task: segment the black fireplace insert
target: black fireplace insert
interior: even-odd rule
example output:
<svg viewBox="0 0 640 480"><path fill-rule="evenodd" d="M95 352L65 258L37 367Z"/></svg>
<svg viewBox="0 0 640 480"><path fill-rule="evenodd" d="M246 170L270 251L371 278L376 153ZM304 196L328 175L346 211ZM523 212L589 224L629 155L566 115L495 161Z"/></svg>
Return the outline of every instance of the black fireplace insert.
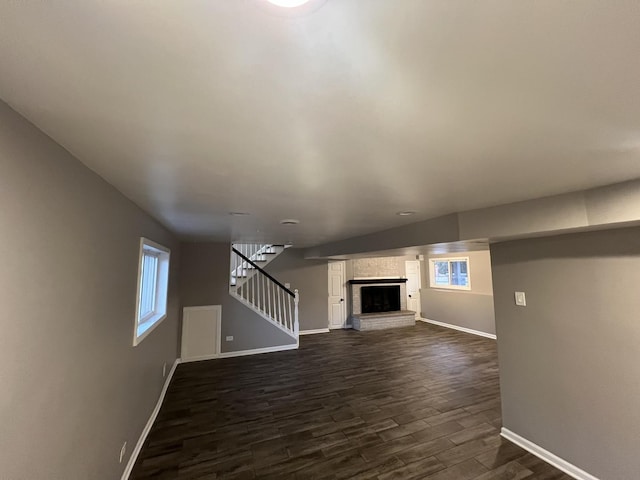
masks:
<svg viewBox="0 0 640 480"><path fill-rule="evenodd" d="M361 287L360 293L361 299L361 313L374 313L383 312L400 311L401 307L400 298L400 286L395 285L393 286L373 286Z"/></svg>

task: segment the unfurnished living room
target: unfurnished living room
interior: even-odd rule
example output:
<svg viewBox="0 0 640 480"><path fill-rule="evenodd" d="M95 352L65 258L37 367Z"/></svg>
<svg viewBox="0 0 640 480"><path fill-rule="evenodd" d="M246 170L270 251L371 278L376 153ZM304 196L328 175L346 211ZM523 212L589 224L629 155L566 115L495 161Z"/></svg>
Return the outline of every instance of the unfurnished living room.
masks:
<svg viewBox="0 0 640 480"><path fill-rule="evenodd" d="M638 480L640 467L640 4L637 0L130 0L4 1L0 3L0 298L3 308L0 341L0 480L250 480L255 479Z"/></svg>

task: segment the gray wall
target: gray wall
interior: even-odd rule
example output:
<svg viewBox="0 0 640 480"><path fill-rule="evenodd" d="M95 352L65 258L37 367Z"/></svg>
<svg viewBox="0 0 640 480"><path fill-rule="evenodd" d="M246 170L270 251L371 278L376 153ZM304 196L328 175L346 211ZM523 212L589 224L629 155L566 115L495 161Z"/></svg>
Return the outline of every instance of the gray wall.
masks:
<svg viewBox="0 0 640 480"><path fill-rule="evenodd" d="M282 283L291 283L291 289L298 289L300 294L299 315L300 331L328 328L328 262L324 260L305 260L303 249L289 248L267 265L266 270Z"/></svg>
<svg viewBox="0 0 640 480"><path fill-rule="evenodd" d="M427 273L426 280L421 291L422 317L491 334L496 334L495 324L490 251L474 251L458 254L430 255L423 263L421 267ZM430 278L431 274L429 258L456 258L458 257L468 257L471 283L471 290L451 290L434 288L430 288Z"/></svg>
<svg viewBox="0 0 640 480"><path fill-rule="evenodd" d="M182 306L222 305L222 326L221 351L226 352L247 350L295 343L294 339L270 324L264 319L229 295L230 247L229 243L219 243L203 242L201 243L182 243L181 248L180 294ZM233 336L234 340L230 342L225 341L226 336Z"/></svg>
<svg viewBox="0 0 640 480"><path fill-rule="evenodd" d="M636 479L640 470L640 457L637 453L640 434L640 361L640 323L637 316L640 311L640 229L632 228L508 242L491 246L504 426L603 480ZM515 307L513 291L525 291L528 307Z"/></svg>
<svg viewBox="0 0 640 480"><path fill-rule="evenodd" d="M2 442L0 453L0 475L3 479L58 480L119 479L126 463L117 463L122 442L128 441L127 459L154 407L163 385L162 368L164 361L171 365L177 356L178 305L177 290L178 244L169 232L59 146L0 101L0 299L3 311L0 341L0 419ZM137 348L132 346L134 325L140 236L148 237L172 249L168 317Z"/></svg>

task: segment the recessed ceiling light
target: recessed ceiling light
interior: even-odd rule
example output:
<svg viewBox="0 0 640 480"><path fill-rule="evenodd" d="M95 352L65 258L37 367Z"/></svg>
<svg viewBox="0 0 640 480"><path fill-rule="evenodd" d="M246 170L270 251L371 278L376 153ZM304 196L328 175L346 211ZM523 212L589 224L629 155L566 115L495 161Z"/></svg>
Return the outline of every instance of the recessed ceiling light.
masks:
<svg viewBox="0 0 640 480"><path fill-rule="evenodd" d="M309 2L311 0L267 0L268 2L277 6L278 6L286 8L292 8L297 7Z"/></svg>
<svg viewBox="0 0 640 480"><path fill-rule="evenodd" d="M235 212L229 212L229 215L234 216L246 216L250 215L249 213L245 212L237 212L233 211Z"/></svg>
<svg viewBox="0 0 640 480"><path fill-rule="evenodd" d="M402 216L410 216L415 214L416 212L417 211L408 210L407 211L403 211L397 212L397 215Z"/></svg>
<svg viewBox="0 0 640 480"><path fill-rule="evenodd" d="M295 219L284 219L279 222L283 225L296 225L300 223L300 221Z"/></svg>

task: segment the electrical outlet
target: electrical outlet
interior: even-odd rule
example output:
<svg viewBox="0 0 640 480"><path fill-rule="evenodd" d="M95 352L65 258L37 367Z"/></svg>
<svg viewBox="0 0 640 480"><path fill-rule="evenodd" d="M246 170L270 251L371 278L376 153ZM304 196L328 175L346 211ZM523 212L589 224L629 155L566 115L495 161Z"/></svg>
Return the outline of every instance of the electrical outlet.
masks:
<svg viewBox="0 0 640 480"><path fill-rule="evenodd" d="M166 376L167 363L166 362L163 364L163 368L162 373L164 379Z"/></svg>
<svg viewBox="0 0 640 480"><path fill-rule="evenodd" d="M291 287L290 283L285 283L284 286L285 284L285 288L290 289Z"/></svg>
<svg viewBox="0 0 640 480"><path fill-rule="evenodd" d="M119 459L119 463L122 463L123 460L126 452L127 442L125 441L121 448L120 453Z"/></svg>
<svg viewBox="0 0 640 480"><path fill-rule="evenodd" d="M525 307L526 305L526 299L525 292L515 292L515 305Z"/></svg>
<svg viewBox="0 0 640 480"><path fill-rule="evenodd" d="M232 336L226 336L226 341L233 341L234 339L234 337Z"/></svg>

